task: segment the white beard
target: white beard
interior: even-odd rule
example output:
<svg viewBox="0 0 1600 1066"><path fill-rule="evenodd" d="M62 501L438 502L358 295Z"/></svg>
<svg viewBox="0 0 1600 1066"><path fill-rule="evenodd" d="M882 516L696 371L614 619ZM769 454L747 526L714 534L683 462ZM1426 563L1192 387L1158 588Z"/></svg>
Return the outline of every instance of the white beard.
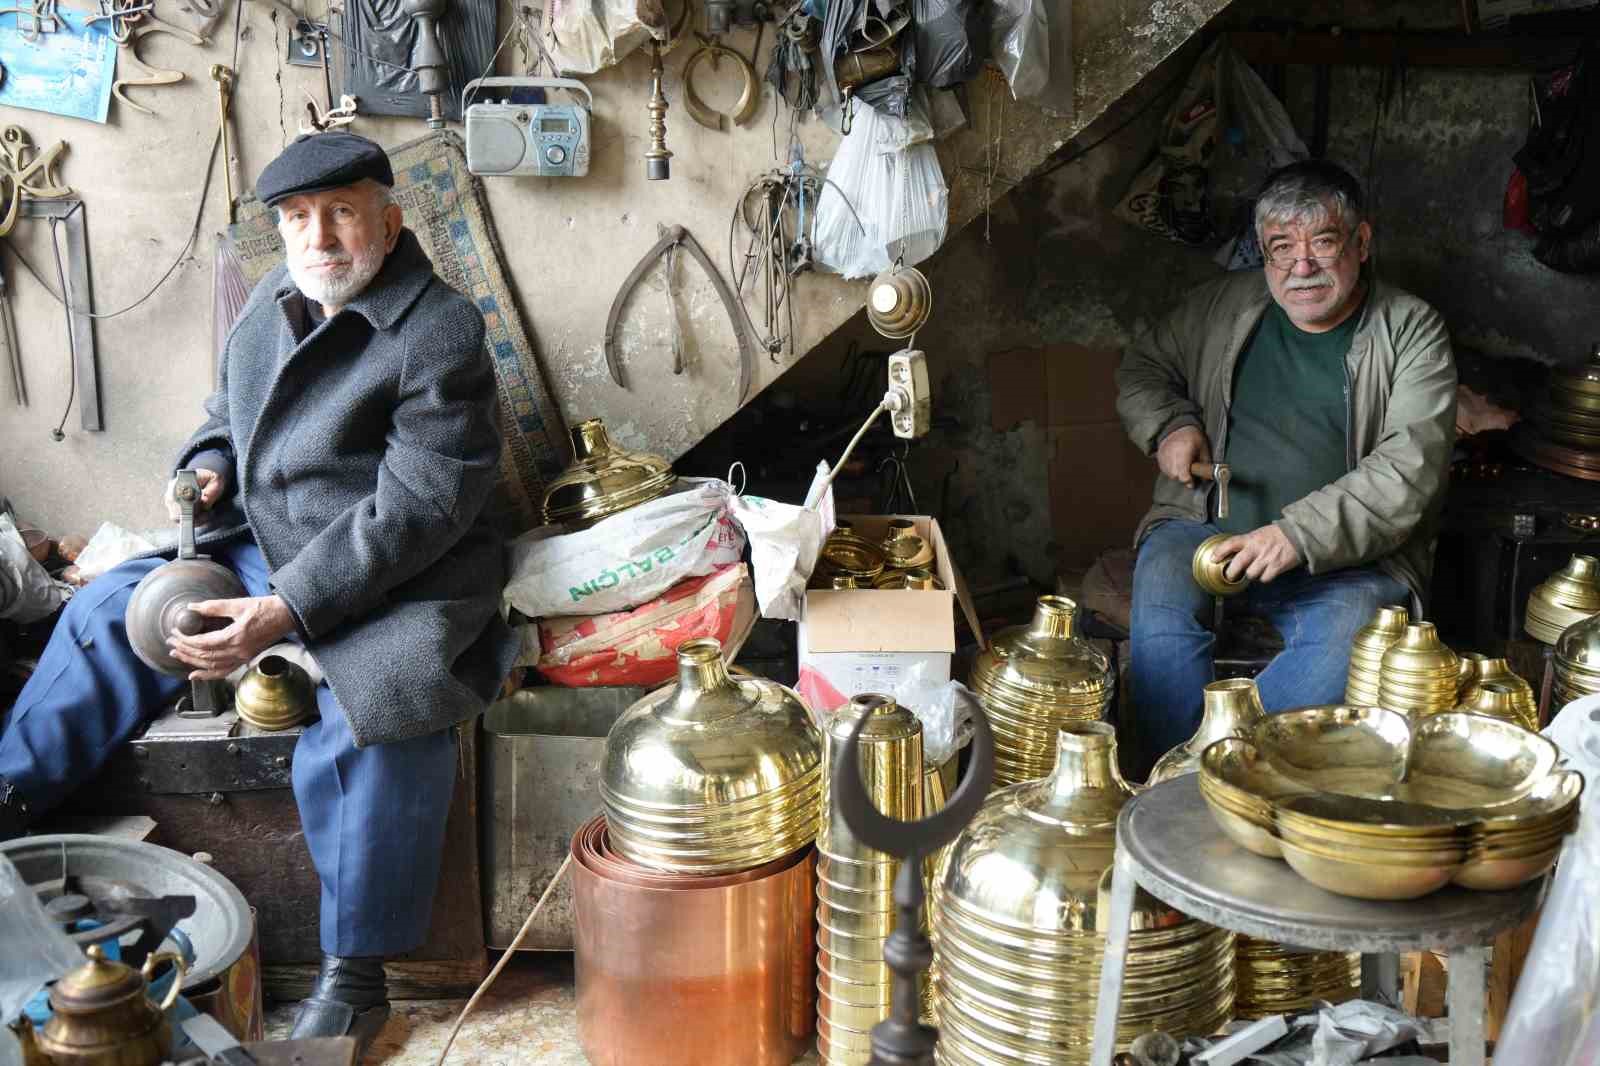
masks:
<svg viewBox="0 0 1600 1066"><path fill-rule="evenodd" d="M328 257L318 253L309 253L299 260L292 253L288 258L288 267L291 278L305 297L327 307L342 307L367 287L381 269L385 257L384 240L380 237L355 254L348 263L333 271L312 271L310 266L334 259L343 263L343 256Z"/></svg>

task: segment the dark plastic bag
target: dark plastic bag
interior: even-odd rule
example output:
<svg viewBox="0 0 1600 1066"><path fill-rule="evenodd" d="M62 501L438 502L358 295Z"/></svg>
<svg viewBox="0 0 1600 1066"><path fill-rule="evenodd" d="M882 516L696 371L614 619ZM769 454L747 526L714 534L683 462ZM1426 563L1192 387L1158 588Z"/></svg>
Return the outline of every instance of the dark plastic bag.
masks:
<svg viewBox="0 0 1600 1066"><path fill-rule="evenodd" d="M984 57L974 43L981 40L981 25L977 0L913 0L913 17L915 57L914 74L917 81L935 88L945 88L964 82L977 73Z"/></svg>

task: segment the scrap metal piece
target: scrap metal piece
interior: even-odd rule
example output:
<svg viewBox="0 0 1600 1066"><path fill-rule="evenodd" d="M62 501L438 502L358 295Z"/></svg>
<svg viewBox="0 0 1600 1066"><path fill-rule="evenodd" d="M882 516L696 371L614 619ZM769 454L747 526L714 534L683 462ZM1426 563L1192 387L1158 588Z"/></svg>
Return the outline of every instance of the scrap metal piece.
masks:
<svg viewBox="0 0 1600 1066"><path fill-rule="evenodd" d="M66 291L61 294L69 312L71 348L76 368L78 401L82 430L102 431L101 403L94 333L93 296L89 279L89 254L86 236L86 209L83 200L75 199L25 200L21 206L21 217L59 219L65 232L65 261Z"/></svg>
<svg viewBox="0 0 1600 1066"><path fill-rule="evenodd" d="M741 53L724 45L715 36L709 37L696 33L702 45L687 61L682 72L685 107L694 120L709 129L725 132L729 117L735 125L742 125L755 115L759 102L759 81L754 69ZM742 94L731 113L724 113L709 106L699 96L692 81L694 69L702 62L709 59L715 72L723 55L734 58L743 80Z"/></svg>
<svg viewBox="0 0 1600 1066"><path fill-rule="evenodd" d="M124 87L169 85L181 82L187 77L182 71L153 67L143 61L138 52L140 41L159 32L175 36L197 46L205 46L209 39L187 29L162 21L148 11L140 14L141 20L148 19L149 25L140 25L121 48L130 64L144 72L144 76L139 78L118 78L113 82L112 93L120 101L129 107L148 115L155 115L154 111L130 100L123 92Z"/></svg>
<svg viewBox="0 0 1600 1066"><path fill-rule="evenodd" d="M70 196L74 190L60 183L53 169L67 145L61 140L41 152L35 147L26 131L18 125L7 125L0 132L0 202L4 205L0 212L0 237L8 236L14 225L24 198L53 200Z"/></svg>
<svg viewBox="0 0 1600 1066"><path fill-rule="evenodd" d="M742 404L748 396L755 364L755 348L745 327L742 308L713 261L694 237L682 225L671 225L627 276L619 289L608 314L603 341L603 348L608 368L614 381L623 388L627 388L615 343L616 332L622 309L632 291L657 260L670 249L682 245L698 261L710 280L727 313L740 349L739 399Z"/></svg>

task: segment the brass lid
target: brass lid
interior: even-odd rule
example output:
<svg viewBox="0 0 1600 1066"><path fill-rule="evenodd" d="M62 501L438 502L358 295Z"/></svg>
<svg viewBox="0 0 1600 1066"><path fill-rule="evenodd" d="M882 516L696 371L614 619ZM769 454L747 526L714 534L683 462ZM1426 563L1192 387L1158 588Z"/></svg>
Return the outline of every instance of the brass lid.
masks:
<svg viewBox="0 0 1600 1066"><path fill-rule="evenodd" d="M574 454L573 462L546 488L543 498L544 523L592 522L660 496L674 484L676 476L667 460L649 453L628 451L612 444L600 418L580 422L570 430Z"/></svg>
<svg viewBox="0 0 1600 1066"><path fill-rule="evenodd" d="M1013 712L1046 712L1061 702L1078 705L1110 698L1110 660L1088 642L1073 635L1078 606L1064 596L1048 595L1039 597L1031 623L1002 630L976 658L972 671L973 686L985 703L995 701Z"/></svg>
<svg viewBox="0 0 1600 1066"><path fill-rule="evenodd" d="M1220 533L1208 537L1197 546L1191 562L1192 575L1201 589L1211 595L1225 597L1235 595L1244 590L1251 581L1246 577L1231 581L1226 575L1226 563L1215 560L1212 553L1221 544L1230 538L1232 534Z"/></svg>
<svg viewBox="0 0 1600 1066"><path fill-rule="evenodd" d="M1213 742L1229 737L1249 738L1257 723L1266 716L1255 681L1250 679L1227 679L1207 684L1204 689L1204 715L1197 732L1187 741L1173 748L1158 761L1149 776L1148 784L1153 785L1189 773L1199 773L1201 752Z"/></svg>
<svg viewBox="0 0 1600 1066"><path fill-rule="evenodd" d="M628 859L657 868L721 872L755 865L783 856L814 839L820 814L822 738L797 694L773 681L729 674L718 640L700 639L686 642L678 649L678 680L643 697L619 718L607 736L600 789L614 849Z"/></svg>
<svg viewBox="0 0 1600 1066"><path fill-rule="evenodd" d="M1574 624L1563 630L1556 642L1555 655L1558 663L1569 668L1575 667L1600 672L1600 614L1596 614Z"/></svg>
<svg viewBox="0 0 1600 1066"><path fill-rule="evenodd" d="M136 997L142 999L145 993L145 982L139 972L118 961L108 959L100 945L94 943L85 952L89 961L60 979L50 990L49 999L52 1010L70 1014L96 1013Z"/></svg>
<svg viewBox="0 0 1600 1066"><path fill-rule="evenodd" d="M1524 627L1530 636L1547 644L1555 644L1565 629L1600 610L1600 562L1591 556L1579 554L1573 556L1566 567L1538 586L1530 593L1526 609Z"/></svg>
<svg viewBox="0 0 1600 1066"><path fill-rule="evenodd" d="M843 575L869 582L884 570L884 559L880 547L853 533L836 529L825 542L822 551L822 567L831 575Z"/></svg>

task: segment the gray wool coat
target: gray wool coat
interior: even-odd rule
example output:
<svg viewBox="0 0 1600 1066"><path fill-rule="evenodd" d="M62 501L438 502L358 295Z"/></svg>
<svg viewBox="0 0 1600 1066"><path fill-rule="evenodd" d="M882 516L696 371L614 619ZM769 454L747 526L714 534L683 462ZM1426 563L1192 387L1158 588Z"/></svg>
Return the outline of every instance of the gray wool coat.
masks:
<svg viewBox="0 0 1600 1066"><path fill-rule="evenodd" d="M180 452L178 468L196 465L224 471L231 487L196 540L202 546L250 534L271 568L271 585L288 605L346 715L358 746L401 740L439 730L479 714L511 668L519 645L497 611L507 572L503 539L483 513L497 480L501 444L496 424L496 378L483 344L485 326L480 310L438 278L412 231L406 229L376 278L341 311L308 333L305 300L281 266L258 283L226 343L218 389L205 403L208 418Z"/></svg>

